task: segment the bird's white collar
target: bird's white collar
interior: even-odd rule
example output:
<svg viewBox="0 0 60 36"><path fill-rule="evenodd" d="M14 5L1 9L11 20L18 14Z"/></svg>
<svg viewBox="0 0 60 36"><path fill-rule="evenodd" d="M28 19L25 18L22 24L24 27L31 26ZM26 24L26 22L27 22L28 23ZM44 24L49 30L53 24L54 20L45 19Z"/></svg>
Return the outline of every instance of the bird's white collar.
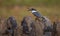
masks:
<svg viewBox="0 0 60 36"><path fill-rule="evenodd" d="M32 14L33 13L38 11L32 10Z"/></svg>

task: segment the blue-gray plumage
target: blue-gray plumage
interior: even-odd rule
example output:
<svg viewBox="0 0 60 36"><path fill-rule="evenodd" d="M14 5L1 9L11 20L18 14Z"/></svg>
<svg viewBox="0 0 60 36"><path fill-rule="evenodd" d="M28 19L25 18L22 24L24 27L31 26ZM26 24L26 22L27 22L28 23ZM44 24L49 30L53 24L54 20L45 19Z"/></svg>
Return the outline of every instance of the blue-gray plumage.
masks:
<svg viewBox="0 0 60 36"><path fill-rule="evenodd" d="M39 18L41 17L41 14L37 12L35 12L31 14L33 14L33 15Z"/></svg>
<svg viewBox="0 0 60 36"><path fill-rule="evenodd" d="M39 18L43 16L36 10L37 9L32 8L28 10L31 11L33 15Z"/></svg>

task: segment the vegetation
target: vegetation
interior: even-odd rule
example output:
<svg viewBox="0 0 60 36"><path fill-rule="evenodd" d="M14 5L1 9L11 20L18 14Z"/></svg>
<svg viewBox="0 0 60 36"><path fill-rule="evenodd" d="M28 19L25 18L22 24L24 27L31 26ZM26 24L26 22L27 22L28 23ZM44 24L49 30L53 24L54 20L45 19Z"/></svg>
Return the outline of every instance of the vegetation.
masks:
<svg viewBox="0 0 60 36"><path fill-rule="evenodd" d="M32 7L30 6L32 6L38 10L38 12L39 10L41 14L45 16L49 16L47 17L54 19L54 16L58 15L56 16L60 17L60 0L0 0L0 16L6 16L4 17L12 16L12 15L16 17L18 21L19 20L20 20L25 16L27 15L32 16L30 15L34 16L28 11L27 10L28 6ZM20 5L21 6L18 6L16 5ZM14 6L12 7L9 6ZM19 7L22 6L24 7Z"/></svg>
<svg viewBox="0 0 60 36"><path fill-rule="evenodd" d="M60 5L60 0L0 0L1 5L11 5L15 4L24 5L34 6L35 4L35 6L42 5L48 6L49 5Z"/></svg>

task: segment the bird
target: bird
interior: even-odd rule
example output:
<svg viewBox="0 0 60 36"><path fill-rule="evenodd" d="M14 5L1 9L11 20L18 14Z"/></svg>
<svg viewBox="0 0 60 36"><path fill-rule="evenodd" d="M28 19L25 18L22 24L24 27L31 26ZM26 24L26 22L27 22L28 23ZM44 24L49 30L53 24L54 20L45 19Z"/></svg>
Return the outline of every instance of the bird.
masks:
<svg viewBox="0 0 60 36"><path fill-rule="evenodd" d="M42 16L37 10L33 8L29 8L28 11L32 11L30 12L35 16L39 18L43 17Z"/></svg>
<svg viewBox="0 0 60 36"><path fill-rule="evenodd" d="M31 13L35 16L36 16L37 19L42 21L45 22L46 22L46 18L34 8L30 8L27 10L32 12Z"/></svg>

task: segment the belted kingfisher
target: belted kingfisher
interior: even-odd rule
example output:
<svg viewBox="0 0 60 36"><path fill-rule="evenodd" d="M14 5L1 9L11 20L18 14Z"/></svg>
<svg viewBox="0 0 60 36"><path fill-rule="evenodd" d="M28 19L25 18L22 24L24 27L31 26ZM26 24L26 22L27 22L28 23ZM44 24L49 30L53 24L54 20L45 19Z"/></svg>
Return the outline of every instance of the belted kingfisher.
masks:
<svg viewBox="0 0 60 36"><path fill-rule="evenodd" d="M29 8L28 12L29 11L31 11L33 15L39 18L43 17L42 16L37 10L33 8Z"/></svg>
<svg viewBox="0 0 60 36"><path fill-rule="evenodd" d="M29 11L31 11L33 15L37 17L38 18L41 18L44 23L46 21L45 17L40 14L37 10L33 8L29 8L28 12ZM39 20L40 20L41 19L39 19Z"/></svg>

